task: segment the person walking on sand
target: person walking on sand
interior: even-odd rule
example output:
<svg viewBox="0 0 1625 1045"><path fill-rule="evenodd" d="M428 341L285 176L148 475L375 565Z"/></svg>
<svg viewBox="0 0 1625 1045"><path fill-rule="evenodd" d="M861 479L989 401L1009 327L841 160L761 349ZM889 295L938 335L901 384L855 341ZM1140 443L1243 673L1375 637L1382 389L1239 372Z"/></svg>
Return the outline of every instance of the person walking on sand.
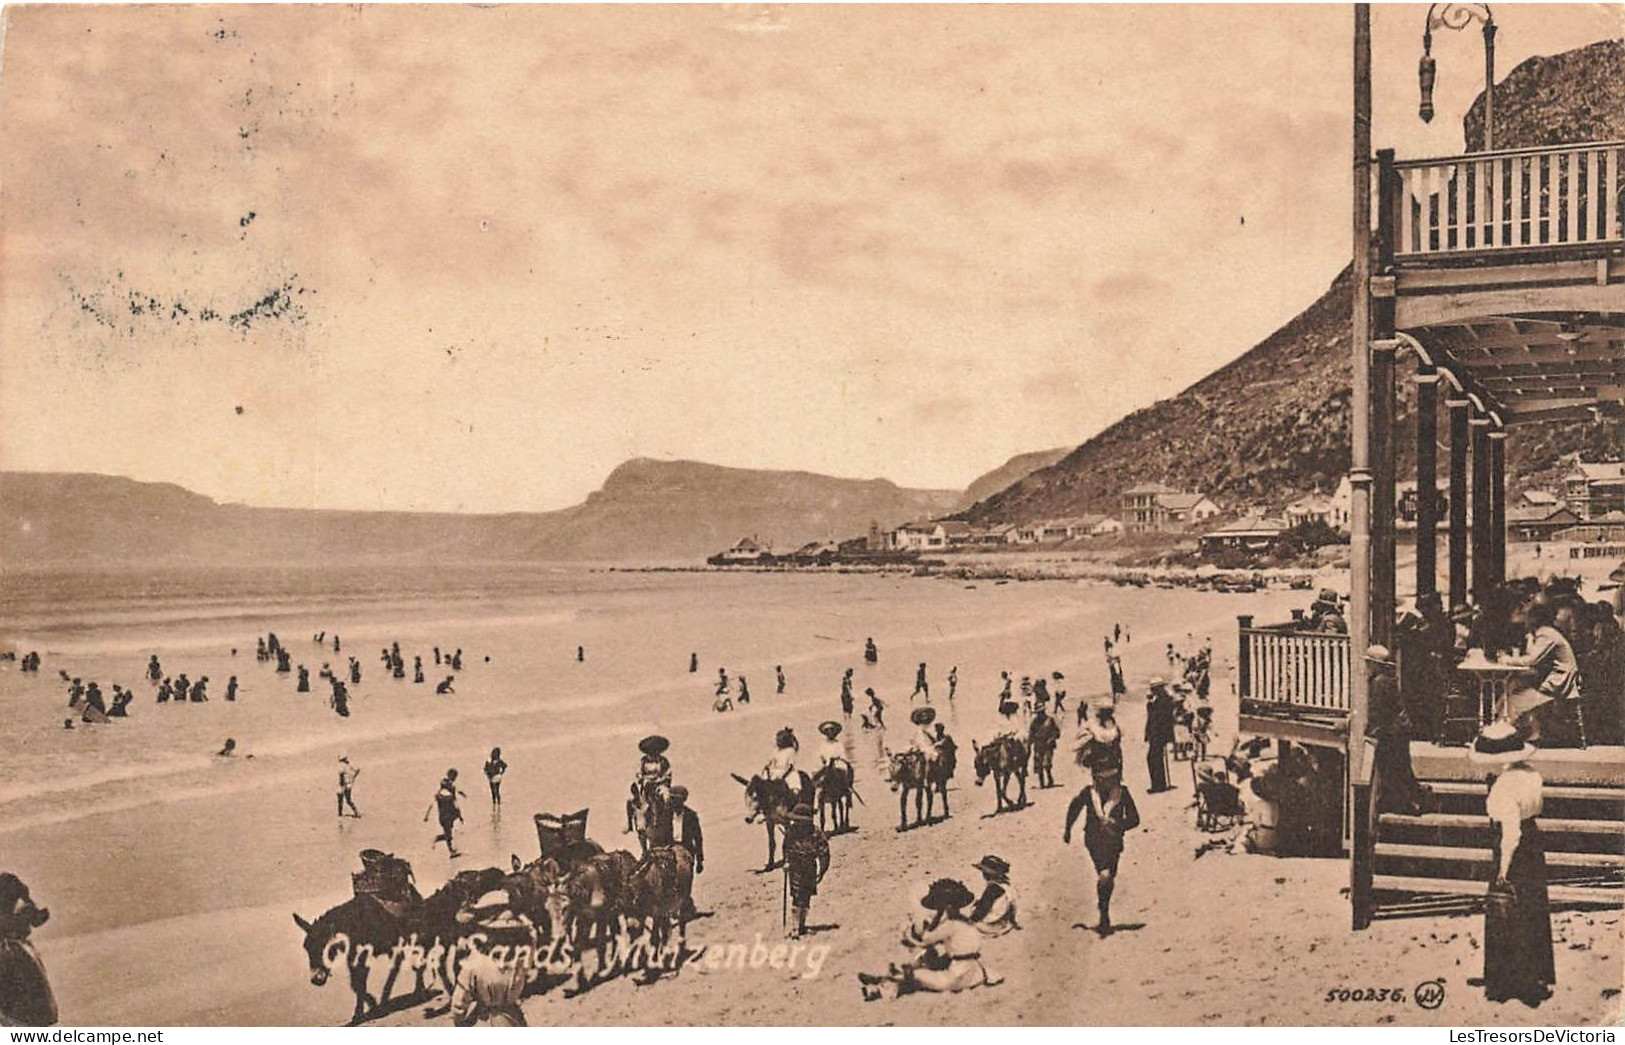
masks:
<svg viewBox="0 0 1625 1045"><path fill-rule="evenodd" d="M1074 825L1080 814L1085 814L1084 843L1097 874L1098 932L1103 938L1113 933L1110 905L1126 832L1139 827L1140 817L1131 796L1122 785L1120 772L1103 766L1094 770L1091 783L1078 793L1068 807L1062 841L1070 845Z"/></svg>
<svg viewBox="0 0 1625 1045"><path fill-rule="evenodd" d="M750 695L746 676L740 675L738 678L738 703L744 705L750 703Z"/></svg>
<svg viewBox="0 0 1625 1045"><path fill-rule="evenodd" d="M490 758L484 765L484 772L488 780L493 808L501 809L501 783L508 766L502 758L501 747L494 747L491 751Z"/></svg>
<svg viewBox="0 0 1625 1045"><path fill-rule="evenodd" d="M719 667L718 672L718 679L715 691L715 695L720 696L728 693L730 684L725 667Z"/></svg>
<svg viewBox="0 0 1625 1045"><path fill-rule="evenodd" d="M925 662L920 662L917 669L913 692L909 695L911 701L916 696L923 694L928 704L930 700L929 686L927 678L927 666Z"/></svg>
<svg viewBox="0 0 1625 1045"><path fill-rule="evenodd" d="M843 716L847 718L851 717L854 707L852 688L853 669L849 667L845 671L841 679L840 700Z"/></svg>
<svg viewBox="0 0 1625 1045"><path fill-rule="evenodd" d="M236 676L232 675L228 679L225 696L226 702L235 702L237 693L239 688L239 684Z"/></svg>
<svg viewBox="0 0 1625 1045"><path fill-rule="evenodd" d="M948 688L948 698L951 702L954 699L957 686L957 664L951 667L947 676Z"/></svg>
<svg viewBox="0 0 1625 1045"><path fill-rule="evenodd" d="M698 673L698 661L697 652L691 652L689 664L689 673Z"/></svg>
<svg viewBox="0 0 1625 1045"><path fill-rule="evenodd" d="M873 687L867 687L865 692L870 704L870 711L876 728L885 729L883 715L885 708L885 704L875 693Z"/></svg>
<svg viewBox="0 0 1625 1045"><path fill-rule="evenodd" d="M421 655L414 655L414 659L413 680L414 684L422 684L425 680Z"/></svg>
<svg viewBox="0 0 1625 1045"><path fill-rule="evenodd" d="M459 797L467 797L456 786L458 772L454 767L447 771L435 794L431 805L425 814L424 822L428 821L431 814L437 812L441 831L431 842L431 846L445 841L450 856L457 859L461 854L455 849L453 835L456 823L463 819L458 802Z"/></svg>
<svg viewBox="0 0 1625 1045"><path fill-rule="evenodd" d="M353 800L353 788L360 772L359 767L353 766L347 756L340 756L337 789L337 815L342 818L347 815L357 818L361 816ZM346 806L350 811L348 815L345 811Z"/></svg>
<svg viewBox="0 0 1625 1045"><path fill-rule="evenodd" d="M780 695L784 694L786 687L786 678L781 664L775 666L776 684L776 694Z"/></svg>
<svg viewBox="0 0 1625 1045"><path fill-rule="evenodd" d="M783 866L786 879L785 890L793 912L794 922L788 935L796 940L807 933L807 918L811 901L831 864L831 854L827 836L813 823L813 810L809 804L802 802L797 804L791 812L784 830L783 847Z"/></svg>

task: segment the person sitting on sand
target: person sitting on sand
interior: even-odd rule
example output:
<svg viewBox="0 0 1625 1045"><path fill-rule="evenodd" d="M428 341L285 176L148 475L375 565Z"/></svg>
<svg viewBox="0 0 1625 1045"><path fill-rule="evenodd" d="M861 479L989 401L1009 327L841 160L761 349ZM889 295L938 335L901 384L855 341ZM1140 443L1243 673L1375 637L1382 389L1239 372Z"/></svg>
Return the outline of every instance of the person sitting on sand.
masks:
<svg viewBox="0 0 1625 1045"><path fill-rule="evenodd" d="M1017 918L1017 898L1010 881L1010 864L996 855L986 855L975 867L983 876L985 884L984 890L967 918L986 937L998 937L1020 928Z"/></svg>
<svg viewBox="0 0 1625 1045"><path fill-rule="evenodd" d="M725 695L716 697L713 704L713 711L718 712L727 712L733 710L733 701Z"/></svg>
<svg viewBox="0 0 1625 1045"><path fill-rule="evenodd" d="M460 647L455 649L451 659L451 666L453 671L461 671L462 667L462 651Z"/></svg>
<svg viewBox="0 0 1625 1045"><path fill-rule="evenodd" d="M172 699L173 691L173 685L171 679L166 677L159 687L156 699L156 703L167 703Z"/></svg>
<svg viewBox="0 0 1625 1045"><path fill-rule="evenodd" d="M866 662L872 665L878 663L878 652L877 647L872 637L866 639L864 656Z"/></svg>
<svg viewBox="0 0 1625 1045"><path fill-rule="evenodd" d="M147 668L147 678L155 686L163 676L163 672L157 654L151 654Z"/></svg>
<svg viewBox="0 0 1625 1045"><path fill-rule="evenodd" d="M966 918L963 910L976 900L968 887L958 880L944 878L935 881L919 904L935 913L917 937L904 938L904 945L921 948L905 965L892 964L885 974L858 973L865 1001L890 999L918 991L951 993L1002 982L1002 978L986 966L981 958L984 936Z"/></svg>
<svg viewBox="0 0 1625 1045"><path fill-rule="evenodd" d="M14 873L0 873L0 1026L43 1027L55 1025L58 1018L58 1009L41 961L29 939L32 930L45 924L50 916L49 910L36 905L27 886Z"/></svg>
<svg viewBox="0 0 1625 1045"><path fill-rule="evenodd" d="M452 684L454 680L454 675L447 675L444 680L437 685L435 692L438 695L455 694Z"/></svg>
<svg viewBox="0 0 1625 1045"><path fill-rule="evenodd" d="M190 695L190 702L199 703L208 701L206 689L209 680L207 676L201 676L193 686Z"/></svg>
<svg viewBox="0 0 1625 1045"><path fill-rule="evenodd" d="M236 741L232 738L227 737L221 750L217 753L217 757L234 757L236 753Z"/></svg>

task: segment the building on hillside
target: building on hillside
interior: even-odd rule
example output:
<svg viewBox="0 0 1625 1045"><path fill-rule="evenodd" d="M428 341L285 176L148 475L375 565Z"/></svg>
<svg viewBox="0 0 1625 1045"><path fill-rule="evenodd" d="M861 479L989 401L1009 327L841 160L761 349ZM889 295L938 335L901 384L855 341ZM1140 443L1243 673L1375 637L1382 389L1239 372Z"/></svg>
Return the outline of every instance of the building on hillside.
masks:
<svg viewBox="0 0 1625 1045"><path fill-rule="evenodd" d="M1184 533L1193 525L1204 522L1219 514L1219 507L1203 494L1177 491L1158 483L1150 482L1137 485L1123 492L1120 499L1120 515L1124 531L1130 533Z"/></svg>
<svg viewBox="0 0 1625 1045"><path fill-rule="evenodd" d="M1034 544L1039 542L1041 531L1041 523L1029 523L1017 524L1015 532L1015 544Z"/></svg>
<svg viewBox="0 0 1625 1045"><path fill-rule="evenodd" d="M1002 524L975 530L973 534L972 543L982 546L1000 546L1016 543L1016 535L1017 527L1012 524Z"/></svg>
<svg viewBox="0 0 1625 1045"><path fill-rule="evenodd" d="M969 524L962 521L950 520L939 524L943 531L947 547L961 547L973 543L975 532Z"/></svg>
<svg viewBox="0 0 1625 1045"><path fill-rule="evenodd" d="M1123 523L1114 517L1102 515L1087 517L1099 520L1091 525L1089 535L1095 537L1107 537L1119 535L1123 532Z"/></svg>
<svg viewBox="0 0 1625 1045"><path fill-rule="evenodd" d="M1291 503L1285 508L1284 521L1289 528L1317 522L1333 528L1346 527L1348 520L1334 521L1337 509L1330 495L1314 492Z"/></svg>
<svg viewBox="0 0 1625 1045"><path fill-rule="evenodd" d="M1211 553L1227 549L1237 549L1250 552L1268 551L1289 527L1284 520L1253 516L1246 516L1218 529L1202 535L1199 540L1202 553Z"/></svg>
<svg viewBox="0 0 1625 1045"><path fill-rule="evenodd" d="M947 534L942 524L929 520L920 520L907 523L893 531L892 546L898 550L909 551L939 550L947 547Z"/></svg>
<svg viewBox="0 0 1625 1045"><path fill-rule="evenodd" d="M1565 500L1568 508L1581 520L1588 521L1602 518L1615 511L1625 511L1625 463L1593 463L1579 462L1565 478Z"/></svg>
<svg viewBox="0 0 1625 1045"><path fill-rule="evenodd" d="M1574 513L1560 503L1543 506L1513 506L1506 509L1506 533L1508 541L1535 542L1552 540L1557 532L1573 526L1580 521Z"/></svg>
<svg viewBox="0 0 1625 1045"><path fill-rule="evenodd" d="M1520 496L1523 505L1531 507L1550 507L1554 509L1563 505L1563 501L1556 493L1545 490L1524 490Z"/></svg>
<svg viewBox="0 0 1625 1045"><path fill-rule="evenodd" d="M1613 544L1625 541L1625 511L1614 511L1603 517L1583 521L1556 531L1551 538L1555 541L1591 544Z"/></svg>

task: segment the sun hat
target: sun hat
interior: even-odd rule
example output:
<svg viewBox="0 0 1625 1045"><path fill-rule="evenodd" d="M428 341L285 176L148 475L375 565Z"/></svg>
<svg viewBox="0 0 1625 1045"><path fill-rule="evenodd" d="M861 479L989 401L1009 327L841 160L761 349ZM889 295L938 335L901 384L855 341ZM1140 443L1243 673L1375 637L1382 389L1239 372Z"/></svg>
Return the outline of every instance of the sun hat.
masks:
<svg viewBox="0 0 1625 1045"><path fill-rule="evenodd" d="M1499 720L1485 726L1480 730L1468 752L1469 761L1481 764L1505 764L1522 760L1533 756L1538 750L1527 742L1511 723Z"/></svg>
<svg viewBox="0 0 1625 1045"><path fill-rule="evenodd" d="M935 880L921 901L921 905L929 909L938 911L962 908L974 902L975 897L965 885L956 879L944 878Z"/></svg>
<svg viewBox="0 0 1625 1045"><path fill-rule="evenodd" d="M651 757L657 757L670 747L670 741L662 735L650 735L639 741L638 746L640 752Z"/></svg>
<svg viewBox="0 0 1625 1045"><path fill-rule="evenodd" d="M828 739L832 740L841 733L843 728L842 724L833 720L826 720L817 727L819 732Z"/></svg>
<svg viewBox="0 0 1625 1045"><path fill-rule="evenodd" d="M920 707L910 711L910 720L913 724L922 726L928 725L934 721L936 716L936 710L931 707Z"/></svg>
<svg viewBox="0 0 1625 1045"><path fill-rule="evenodd" d="M1010 869L1008 862L997 856L989 854L984 856L981 861L972 866L988 876L1003 881L1007 881Z"/></svg>
<svg viewBox="0 0 1625 1045"><path fill-rule="evenodd" d="M1366 660L1377 662L1388 663L1392 662L1392 653L1386 646L1379 644L1372 644L1366 648L1363 655Z"/></svg>

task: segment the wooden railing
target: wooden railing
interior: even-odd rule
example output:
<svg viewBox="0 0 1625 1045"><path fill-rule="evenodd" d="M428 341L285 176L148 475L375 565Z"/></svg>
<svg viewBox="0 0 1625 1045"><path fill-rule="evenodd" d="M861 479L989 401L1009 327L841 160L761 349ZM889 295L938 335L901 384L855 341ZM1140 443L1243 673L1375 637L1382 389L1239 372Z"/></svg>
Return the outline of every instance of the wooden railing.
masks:
<svg viewBox="0 0 1625 1045"><path fill-rule="evenodd" d="M1393 169L1400 183L1398 197L1399 238L1394 250L1398 257L1625 242L1625 141L1479 153L1468 156L1394 162Z"/></svg>
<svg viewBox="0 0 1625 1045"><path fill-rule="evenodd" d="M1286 711L1314 714L1346 715L1350 707L1351 676L1350 641L1346 634L1292 630L1300 625L1254 627L1250 616L1239 616L1238 695L1242 701L1277 706Z"/></svg>

